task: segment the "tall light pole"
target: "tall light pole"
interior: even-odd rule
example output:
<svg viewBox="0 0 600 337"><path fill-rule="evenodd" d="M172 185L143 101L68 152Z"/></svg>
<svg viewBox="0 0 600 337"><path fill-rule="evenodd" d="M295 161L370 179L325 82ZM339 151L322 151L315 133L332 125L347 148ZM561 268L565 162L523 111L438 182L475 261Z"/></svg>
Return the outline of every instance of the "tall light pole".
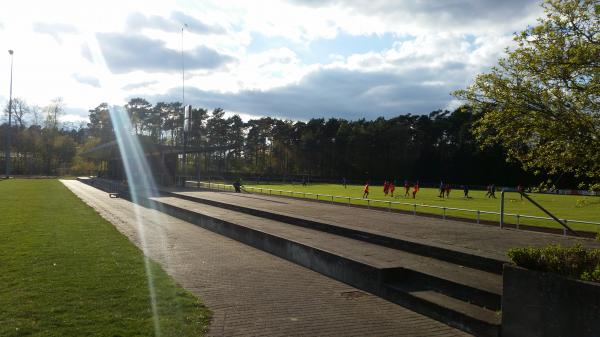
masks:
<svg viewBox="0 0 600 337"><path fill-rule="evenodd" d="M185 73L184 52L184 28L187 27L187 24L183 24L181 28L181 57L182 77L182 105L185 106Z"/></svg>
<svg viewBox="0 0 600 337"><path fill-rule="evenodd" d="M182 98L183 126L182 131L183 129L183 155L182 153L183 171L184 175L183 180L183 187L185 188L186 181L187 177L187 158L186 154L187 136L186 127L185 125L187 122L185 114L185 73L184 50L184 29L188 25L184 23L181 29L181 54L182 76Z"/></svg>
<svg viewBox="0 0 600 337"><path fill-rule="evenodd" d="M7 180L10 175L10 164L11 158L10 160L11 152L11 135L10 137L11 129L12 105L12 86L13 64L13 50L8 50L11 59L10 82L10 92L9 97L8 114L9 112L8 127L6 132L5 153L5 173Z"/></svg>

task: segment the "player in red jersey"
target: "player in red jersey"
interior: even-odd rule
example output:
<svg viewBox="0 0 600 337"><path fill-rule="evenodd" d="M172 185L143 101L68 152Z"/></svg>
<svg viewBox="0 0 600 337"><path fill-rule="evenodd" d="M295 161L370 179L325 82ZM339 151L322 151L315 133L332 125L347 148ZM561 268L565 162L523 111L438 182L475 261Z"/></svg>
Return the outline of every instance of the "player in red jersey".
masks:
<svg viewBox="0 0 600 337"><path fill-rule="evenodd" d="M417 198L416 197L417 192L418 194L419 188L419 182L417 181L413 187L413 193L412 191L413 199Z"/></svg>

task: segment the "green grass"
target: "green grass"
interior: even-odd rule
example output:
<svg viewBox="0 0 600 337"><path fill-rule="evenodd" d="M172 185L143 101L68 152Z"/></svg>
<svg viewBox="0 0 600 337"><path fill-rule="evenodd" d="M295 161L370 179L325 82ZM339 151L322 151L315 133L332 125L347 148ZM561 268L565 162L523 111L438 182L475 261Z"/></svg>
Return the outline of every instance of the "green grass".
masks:
<svg viewBox="0 0 600 337"><path fill-rule="evenodd" d="M81 201L57 180L36 180L11 180L0 183L0 336L154 336L154 325L143 253L92 209ZM210 319L210 312L191 294L178 285L154 262L150 261L150 272L154 280L162 336L197 336L205 334Z"/></svg>
<svg viewBox="0 0 600 337"><path fill-rule="evenodd" d="M386 197L383 192L383 186L370 186L369 199L422 204L437 206L500 212L500 191L496 192L497 199L492 199L485 197L486 191L476 190L470 190L471 199L463 198L463 190L453 188L448 199L438 198L439 190L432 188L421 188L415 199L404 197L404 187L397 187L395 193L399 198ZM561 219L565 219L600 222L600 197L539 194L529 194L532 198ZM256 185L245 181L245 187L250 187L314 193L361 198L363 194L363 185L349 185L345 188L339 184L312 184L305 186L298 184L266 184ZM523 215L547 216L527 200L520 200L520 196L515 193L506 193L505 212ZM562 228L559 224L553 221L520 218L520 224L558 228ZM447 215L471 219L476 219L476 213L447 210ZM600 226L572 223L571 228L596 232L600 231ZM418 207L416 211L441 215L443 210L422 207ZM481 220L499 221L499 215L480 214ZM412 205L393 205L391 207L412 211ZM510 223L516 223L516 217L506 217L505 222ZM366 201L351 200L351 204L360 204L367 205ZM388 203L374 203L370 204L381 207L389 207ZM333 199L338 202L348 203L348 199ZM317 196L306 196L311 199Z"/></svg>

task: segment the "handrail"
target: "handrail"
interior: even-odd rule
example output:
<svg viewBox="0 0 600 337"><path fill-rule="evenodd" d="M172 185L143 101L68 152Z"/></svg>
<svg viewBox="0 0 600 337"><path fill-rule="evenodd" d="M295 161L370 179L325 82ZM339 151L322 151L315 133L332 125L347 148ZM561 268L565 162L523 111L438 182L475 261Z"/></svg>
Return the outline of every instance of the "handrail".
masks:
<svg viewBox="0 0 600 337"><path fill-rule="evenodd" d="M501 212L469 209L453 207L430 205L426 204L384 200L363 198L306 192L261 188L248 186L243 189L259 192L263 194L269 194L288 195L292 197L297 196L304 198L308 196L315 196L315 199L326 201L325 199L320 199L321 197L329 199L332 203L336 199L346 200L349 207L352 200L357 201L363 201L367 202L367 207L370 208L371 204L380 203L388 206L388 211L391 211L392 205L396 205L411 206L413 215L417 215L417 207L425 208L438 209L442 210L442 217L446 219L446 211L455 211L476 213L476 223L480 223L480 214L496 215L500 215L500 226L504 227L504 216L514 216L517 220L516 225L518 229L520 225L520 218L542 220L555 220L559 218L551 218L540 216L527 215L523 214L509 213L503 211L503 207L501 204ZM227 190L234 190L233 186L226 184L207 182L194 182L189 186L198 187L202 186L212 188ZM600 222L596 222L579 220L562 219L561 221L565 226L563 232L566 235L567 228L572 231L566 224L567 222L572 223L585 224L599 226L600 230Z"/></svg>
<svg viewBox="0 0 600 337"><path fill-rule="evenodd" d="M503 228L504 222L504 199L505 192L514 192L518 193L529 201L565 228L574 235L577 236L577 233L564 222L547 210L537 202L530 197L524 192L512 189L503 189L501 192L501 206L500 223L500 227Z"/></svg>

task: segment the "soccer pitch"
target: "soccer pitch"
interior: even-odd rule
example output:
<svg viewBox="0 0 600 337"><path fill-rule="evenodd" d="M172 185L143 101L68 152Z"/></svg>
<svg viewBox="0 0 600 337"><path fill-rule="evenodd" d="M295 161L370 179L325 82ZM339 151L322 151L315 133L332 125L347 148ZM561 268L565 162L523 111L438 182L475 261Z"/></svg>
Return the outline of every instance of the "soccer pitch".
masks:
<svg viewBox="0 0 600 337"><path fill-rule="evenodd" d="M413 200L411 187L408 197L404 197L404 186L396 187L394 197L385 196L382 185L370 185L369 199L385 201L385 203L371 202L371 206L387 208L391 206L386 201L421 204L442 207L468 209L484 211L500 212L500 191L496 191L496 199L485 197L486 191L478 190L469 190L469 198L464 198L462 189L452 189L449 198L438 198L439 190L434 188L421 188ZM561 219L600 222L600 197L545 194L531 193L530 197ZM244 187L263 188L263 193L268 193L266 189L311 193L316 195L306 195L306 198L317 199L316 194L322 194L355 198L361 198L363 194L363 185L349 185L345 188L340 184L311 184L304 186L300 184L254 184L250 182L244 182ZM505 212L522 215L541 216L547 217L541 210L525 199L521 200L520 196L516 193L505 193ZM520 217L519 224L558 228L562 228L559 224L551 220L528 219ZM477 217L477 213L451 210L446 210L446 216L474 219ZM600 226L587 224L569 223L573 229L600 232ZM442 215L443 209L421 207L417 206L418 212ZM499 221L499 215L481 213L480 220ZM391 207L408 211L413 211L413 205L404 205L392 204ZM514 224L517 222L515 216L505 216L505 222ZM367 205L367 200L354 200L350 203ZM348 199L334 199L335 202L348 203ZM332 200L321 196L322 200ZM259 192L251 189L246 189L253 192ZM301 197L303 195L297 194L295 196Z"/></svg>

